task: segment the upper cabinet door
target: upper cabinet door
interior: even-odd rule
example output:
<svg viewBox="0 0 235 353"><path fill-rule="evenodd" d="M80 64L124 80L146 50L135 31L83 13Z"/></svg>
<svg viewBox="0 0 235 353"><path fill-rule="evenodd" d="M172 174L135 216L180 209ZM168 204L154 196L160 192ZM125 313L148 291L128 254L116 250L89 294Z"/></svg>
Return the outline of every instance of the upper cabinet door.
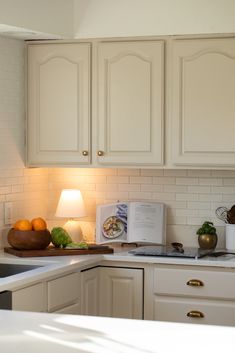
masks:
<svg viewBox="0 0 235 353"><path fill-rule="evenodd" d="M172 74L170 82L171 98L171 149L172 161L175 165L214 166L235 166L235 120L235 39L231 38L220 39L203 39L177 40L173 41L171 64Z"/></svg>
<svg viewBox="0 0 235 353"><path fill-rule="evenodd" d="M141 41L131 42L127 42L103 42L98 45L98 113L97 122L98 139L96 151L99 164L114 165L163 165L163 126L164 104L164 41Z"/></svg>
<svg viewBox="0 0 235 353"><path fill-rule="evenodd" d="M29 166L40 165L69 165L88 164L90 161L90 50L90 43L62 44L54 44L28 45L28 126L27 135L28 155L27 157Z"/></svg>

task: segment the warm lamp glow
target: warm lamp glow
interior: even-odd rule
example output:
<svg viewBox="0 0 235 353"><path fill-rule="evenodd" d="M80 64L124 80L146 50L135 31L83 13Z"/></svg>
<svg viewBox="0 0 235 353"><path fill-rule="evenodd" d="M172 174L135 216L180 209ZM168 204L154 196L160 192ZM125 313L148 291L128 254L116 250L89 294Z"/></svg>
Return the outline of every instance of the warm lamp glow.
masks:
<svg viewBox="0 0 235 353"><path fill-rule="evenodd" d="M62 190L57 208L55 216L57 217L70 218L77 218L86 216L86 213L84 204L82 196L80 190L74 189L65 189L63 190Z"/></svg>
<svg viewBox="0 0 235 353"><path fill-rule="evenodd" d="M66 218L70 219L64 226L74 242L80 242L82 239L82 232L78 222L72 219L86 216L86 212L82 196L80 190L74 189L64 189L61 193L55 215L57 217Z"/></svg>

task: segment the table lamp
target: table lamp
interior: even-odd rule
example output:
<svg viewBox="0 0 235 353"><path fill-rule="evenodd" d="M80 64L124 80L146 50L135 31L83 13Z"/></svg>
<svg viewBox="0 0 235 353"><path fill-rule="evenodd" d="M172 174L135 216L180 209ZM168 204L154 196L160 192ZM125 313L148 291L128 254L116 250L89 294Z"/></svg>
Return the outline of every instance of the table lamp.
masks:
<svg viewBox="0 0 235 353"><path fill-rule="evenodd" d="M73 218L78 218L86 216L86 212L82 196L80 190L76 189L63 189L61 193L55 215L57 217L66 218L70 218L63 227L69 234L74 242L78 242L82 241L83 235L78 221Z"/></svg>

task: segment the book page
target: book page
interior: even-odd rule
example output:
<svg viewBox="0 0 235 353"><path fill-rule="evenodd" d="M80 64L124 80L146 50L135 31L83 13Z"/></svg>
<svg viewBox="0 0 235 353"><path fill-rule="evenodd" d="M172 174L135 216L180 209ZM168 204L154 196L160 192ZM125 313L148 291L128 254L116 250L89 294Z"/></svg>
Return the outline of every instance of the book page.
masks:
<svg viewBox="0 0 235 353"><path fill-rule="evenodd" d="M140 202L132 202L129 204L128 225L128 242L150 242L160 244L165 244L165 209L164 204L160 203Z"/></svg>
<svg viewBox="0 0 235 353"><path fill-rule="evenodd" d="M128 203L117 203L97 206L96 225L96 239L97 243L125 242L127 242L128 222L127 223L128 211Z"/></svg>

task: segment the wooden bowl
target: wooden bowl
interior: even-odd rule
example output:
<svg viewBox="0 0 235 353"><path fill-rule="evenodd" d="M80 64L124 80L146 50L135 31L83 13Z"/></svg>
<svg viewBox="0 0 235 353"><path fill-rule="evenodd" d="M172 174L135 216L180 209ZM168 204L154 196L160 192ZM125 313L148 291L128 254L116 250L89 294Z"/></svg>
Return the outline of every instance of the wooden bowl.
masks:
<svg viewBox="0 0 235 353"><path fill-rule="evenodd" d="M49 231L49 230L34 231L28 230L30 231L24 231L16 230L12 228L8 233L8 243L14 248L20 250L40 250L44 249L50 244L51 240L51 235Z"/></svg>

